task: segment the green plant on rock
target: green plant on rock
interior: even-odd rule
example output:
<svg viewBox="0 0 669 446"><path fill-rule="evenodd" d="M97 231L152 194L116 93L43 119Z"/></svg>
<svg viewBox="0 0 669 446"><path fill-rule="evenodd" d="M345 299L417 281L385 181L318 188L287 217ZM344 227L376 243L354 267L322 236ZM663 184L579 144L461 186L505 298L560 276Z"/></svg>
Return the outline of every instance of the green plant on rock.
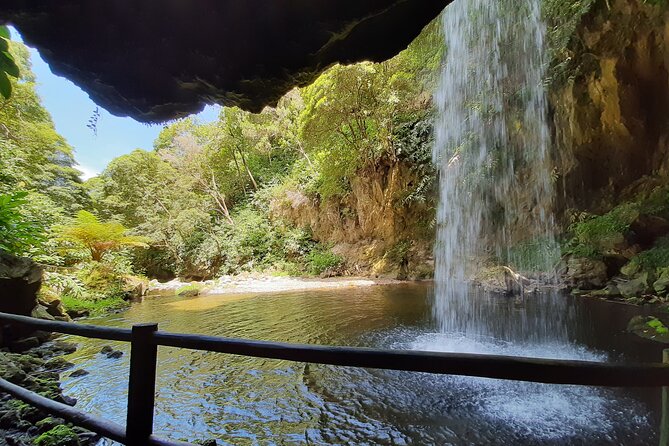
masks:
<svg viewBox="0 0 669 446"><path fill-rule="evenodd" d="M665 326L663 322L658 319L654 317L651 317L649 321L646 322L646 325L651 328L655 330L657 334L668 334L669 332L669 328Z"/></svg>
<svg viewBox="0 0 669 446"><path fill-rule="evenodd" d="M34 446L79 446L80 442L76 433L69 427L65 425L59 425L40 435L34 442Z"/></svg>
<svg viewBox="0 0 669 446"><path fill-rule="evenodd" d="M669 267L669 236L665 236L657 240L652 248L649 249L640 253L633 258L630 263L637 265L643 270L652 270Z"/></svg>
<svg viewBox="0 0 669 446"><path fill-rule="evenodd" d="M600 256L625 240L625 235L628 231L630 226L639 216L639 206L635 203L625 203L615 208L609 212L603 215L586 217L581 221L577 221L570 225L569 229L573 236L567 247L567 252L571 254L594 258Z"/></svg>
<svg viewBox="0 0 669 446"><path fill-rule="evenodd" d="M148 238L126 234L129 230L119 223L115 222L100 222L96 216L89 212L83 210L78 212L75 220L72 224L59 227L58 231L61 239L78 243L86 247L90 252L91 257L93 261L100 262L104 254L111 251L117 251L126 247L147 247Z"/></svg>

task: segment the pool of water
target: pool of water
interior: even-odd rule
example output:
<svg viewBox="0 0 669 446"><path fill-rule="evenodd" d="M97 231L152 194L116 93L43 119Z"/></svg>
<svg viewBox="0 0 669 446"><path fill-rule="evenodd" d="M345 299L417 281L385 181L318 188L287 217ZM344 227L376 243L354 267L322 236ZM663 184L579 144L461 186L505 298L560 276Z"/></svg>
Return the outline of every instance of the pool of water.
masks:
<svg viewBox="0 0 669 446"><path fill-rule="evenodd" d="M660 409L660 389L614 389L578 386L557 386L486 379L328 366L242 357L161 347L159 353L155 430L158 435L185 440L216 438L220 444L239 445L346 444L374 445L562 444L658 444ZM628 319L649 309L599 301L559 296L527 296L523 301L479 294L478 316L490 322L489 335L472 338L459 333L439 333L432 315L432 290L429 284L409 284L340 290L194 297L151 297L121 313L88 321L99 325L125 327L141 322L158 322L165 331L314 344L485 353L622 362L659 362L663 346L625 332ZM121 423L125 421L129 344L111 344L126 353L119 359L109 359L98 352L106 342L72 337L81 347L68 359L91 373L84 377L64 379L65 392L79 400L78 407ZM547 327L554 329L556 319L568 328L568 335L534 341L529 331Z"/></svg>

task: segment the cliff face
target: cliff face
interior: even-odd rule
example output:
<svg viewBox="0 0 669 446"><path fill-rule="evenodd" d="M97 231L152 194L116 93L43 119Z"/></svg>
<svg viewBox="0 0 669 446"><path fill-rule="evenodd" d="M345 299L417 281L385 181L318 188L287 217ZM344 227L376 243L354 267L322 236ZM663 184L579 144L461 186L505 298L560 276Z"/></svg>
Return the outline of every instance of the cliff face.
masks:
<svg viewBox="0 0 669 446"><path fill-rule="evenodd" d="M573 210L603 214L623 202L632 200L642 189L650 190L667 181L669 170L669 7L644 0L594 1L588 13L582 16L560 61L566 74L560 81L554 80L549 88L550 115L556 162L558 217L564 231L570 222L569 215ZM321 202L298 190L287 192L284 198L276 201L273 210L275 215L311 229L317 241L334 244L334 251L344 256L356 272L369 272L393 276L421 277L431 274L436 193L425 203L403 202L402 195L421 179L410 159L381 164L361 171L351 182L350 194L341 199ZM528 237L522 215L517 215L518 241ZM422 144L432 144L428 138Z"/></svg>
<svg viewBox="0 0 669 446"><path fill-rule="evenodd" d="M571 62L573 77L560 85L553 87L550 94L554 124L554 135L566 206L596 211L606 210L617 203L623 190L645 175L665 175L669 166L669 77L669 13L666 7L639 0L596 1L588 14L584 16L570 44Z"/></svg>
<svg viewBox="0 0 669 446"><path fill-rule="evenodd" d="M283 196L273 201L272 210L273 217L286 219L299 226L308 228L316 240L333 246L332 251L346 259L350 272L356 274L364 273L396 278L422 278L432 275L432 256L434 208L432 202L412 201L408 195L421 180L414 166L404 161L384 161L371 168L361 170L357 176L351 180L350 191L346 196L321 201L300 190L287 191Z"/></svg>

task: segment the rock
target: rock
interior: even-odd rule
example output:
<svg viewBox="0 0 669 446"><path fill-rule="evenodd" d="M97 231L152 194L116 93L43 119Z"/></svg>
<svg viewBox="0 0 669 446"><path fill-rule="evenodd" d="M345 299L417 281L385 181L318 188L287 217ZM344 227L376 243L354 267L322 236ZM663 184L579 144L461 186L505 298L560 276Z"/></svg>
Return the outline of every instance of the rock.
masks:
<svg viewBox="0 0 669 446"><path fill-rule="evenodd" d="M33 336L34 337L29 337L17 340L13 342L9 345L10 349L14 352L23 352L30 349L40 346L40 342L38 338Z"/></svg>
<svg viewBox="0 0 669 446"><path fill-rule="evenodd" d="M530 280L520 274L515 272L508 267L504 265L504 279L506 290L506 294L509 296L514 296L518 295L523 296L525 292L525 287L530 284Z"/></svg>
<svg viewBox="0 0 669 446"><path fill-rule="evenodd" d="M83 369L78 369L76 370L75 370L68 375L70 378L74 378L81 377L89 375L89 372Z"/></svg>
<svg viewBox="0 0 669 446"><path fill-rule="evenodd" d="M65 422L62 418L48 417L36 422L35 425L37 428L39 433L42 433L52 429L59 425L65 424Z"/></svg>
<svg viewBox="0 0 669 446"><path fill-rule="evenodd" d="M650 286L653 282L649 273L645 272L639 274L633 279L626 282L619 283L617 286L622 296L627 298L638 297L643 294L647 292L650 288Z"/></svg>
<svg viewBox="0 0 669 446"><path fill-rule="evenodd" d="M0 249L0 297L0 312L29 316L37 303L37 293L40 287L42 279L43 271L39 266L30 259L13 256Z"/></svg>
<svg viewBox="0 0 669 446"><path fill-rule="evenodd" d="M575 287L585 290L603 287L608 278L606 263L600 260L578 257L570 257L567 261L567 268L565 274L565 281Z"/></svg>
<svg viewBox="0 0 669 446"><path fill-rule="evenodd" d="M37 293L41 285L43 270L30 259L17 257L0 250L0 312L16 314L26 316L30 316L37 303ZM0 341L5 345L17 339L30 335L31 329L24 326L0 323Z"/></svg>
<svg viewBox="0 0 669 446"><path fill-rule="evenodd" d="M183 297L192 297L196 296L200 294L200 290L199 286L191 284L192 285L187 285L180 288L176 290L176 295Z"/></svg>
<svg viewBox="0 0 669 446"><path fill-rule="evenodd" d="M620 273L627 277L631 277L635 275L639 272L641 268L639 263L637 262L629 262L620 269Z"/></svg>
<svg viewBox="0 0 669 446"><path fill-rule="evenodd" d="M74 407L77 403L77 399L75 398L60 394L56 399L58 401L63 403L64 404Z"/></svg>
<svg viewBox="0 0 669 446"><path fill-rule="evenodd" d="M91 99L113 114L127 116L146 122L172 120L202 110L205 103L218 103L259 112L264 106L276 103L279 98L294 87L308 85L326 68L336 63L351 63L364 60L382 61L389 58L405 48L431 20L438 16L450 0L388 0L368 2L325 2L314 8L313 0L296 0L261 8L251 2L204 0L195 7L187 8L148 1L134 2L102 2L95 7L82 8L79 0L29 3L13 0L0 3L0 23L12 22L28 45L36 47L55 73L69 78L90 95ZM68 33L53 33L54 27L67 23ZM116 44L109 45L109 35L115 35ZM171 57L163 56L167 47ZM146 23L152 24L148 33Z"/></svg>
<svg viewBox="0 0 669 446"><path fill-rule="evenodd" d="M628 324L627 330L632 333L643 338L664 343L669 343L669 330L659 319L652 317L637 315L630 320Z"/></svg>
<svg viewBox="0 0 669 446"><path fill-rule="evenodd" d="M661 217L653 215L645 215L641 214L630 226L630 229L634 234L635 241L648 248L659 238L665 235L669 234L669 221Z"/></svg>
<svg viewBox="0 0 669 446"><path fill-rule="evenodd" d="M663 276L659 278L653 283L653 289L656 293L660 295L664 295L668 294L669 290L669 276Z"/></svg>
<svg viewBox="0 0 669 446"><path fill-rule="evenodd" d="M20 384L24 382L27 376L25 371L21 368L4 353L0 353L0 377L15 384Z"/></svg>
<svg viewBox="0 0 669 446"><path fill-rule="evenodd" d="M137 302L141 302L142 298L146 293L148 289L148 281L139 277L133 276L126 276L122 278L124 282L123 289L125 299L130 301Z"/></svg>
<svg viewBox="0 0 669 446"><path fill-rule="evenodd" d="M114 359L120 358L123 354L123 352L118 350L114 350L111 346L107 345L104 345L100 351L101 354L104 354L107 358Z"/></svg>
<svg viewBox="0 0 669 446"><path fill-rule="evenodd" d="M107 358L112 359L117 359L123 356L123 352L118 350L116 350L106 354Z"/></svg>
<svg viewBox="0 0 669 446"><path fill-rule="evenodd" d="M55 320L53 316L49 313L48 308L40 304L39 304L31 311L31 316L35 318L47 320L51 320L51 321Z"/></svg>
<svg viewBox="0 0 669 446"><path fill-rule="evenodd" d="M589 296L600 297L617 297L621 296L621 292L615 284L609 283L602 289L591 292Z"/></svg>
<svg viewBox="0 0 669 446"><path fill-rule="evenodd" d="M61 372L66 370L74 366L74 364L70 362L59 356L51 359L44 364L45 368L50 371Z"/></svg>
<svg viewBox="0 0 669 446"><path fill-rule="evenodd" d="M0 418L0 428L11 428L16 426L20 422L18 411L11 410L4 413Z"/></svg>
<svg viewBox="0 0 669 446"><path fill-rule="evenodd" d="M101 348L100 353L107 355L108 354L114 351L114 350L111 346L107 345L106 345Z"/></svg>
<svg viewBox="0 0 669 446"><path fill-rule="evenodd" d="M195 444L203 446L217 446L218 444L216 440L214 439L208 439L206 440L199 440L195 441Z"/></svg>
<svg viewBox="0 0 669 446"><path fill-rule="evenodd" d="M69 309L68 308L67 313L72 319L76 319L80 318L87 317L91 314L88 310L80 309Z"/></svg>

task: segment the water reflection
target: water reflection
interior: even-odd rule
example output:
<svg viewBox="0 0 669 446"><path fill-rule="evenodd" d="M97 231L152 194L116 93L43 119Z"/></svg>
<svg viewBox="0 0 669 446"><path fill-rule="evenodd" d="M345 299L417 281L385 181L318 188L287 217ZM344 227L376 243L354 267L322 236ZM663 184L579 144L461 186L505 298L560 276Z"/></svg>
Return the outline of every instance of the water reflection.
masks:
<svg viewBox="0 0 669 446"><path fill-rule="evenodd" d="M566 387L400 372L326 366L166 348L160 348L155 432L176 439L217 438L224 444L656 444L660 391L615 390L570 386ZM662 348L624 332L628 318L640 310L636 307L562 297L530 296L521 303L497 297L481 295L484 311L496 333L477 339L439 332L431 317L431 289L424 284L333 291L196 298L159 297L136 305L124 313L98 319L93 323L124 327L137 322L159 321L161 330L290 342L409 349L474 352L622 361L658 361ZM127 353L117 361L98 354L103 341L81 340L81 347L70 359L92 374L64 381L67 393L79 398L79 407L124 423L127 386L128 345L113 345ZM550 299L559 299L570 311L570 341L530 349L529 344L508 341L518 326L507 323L517 314L533 322L529 329L552 323L550 308L559 305Z"/></svg>

